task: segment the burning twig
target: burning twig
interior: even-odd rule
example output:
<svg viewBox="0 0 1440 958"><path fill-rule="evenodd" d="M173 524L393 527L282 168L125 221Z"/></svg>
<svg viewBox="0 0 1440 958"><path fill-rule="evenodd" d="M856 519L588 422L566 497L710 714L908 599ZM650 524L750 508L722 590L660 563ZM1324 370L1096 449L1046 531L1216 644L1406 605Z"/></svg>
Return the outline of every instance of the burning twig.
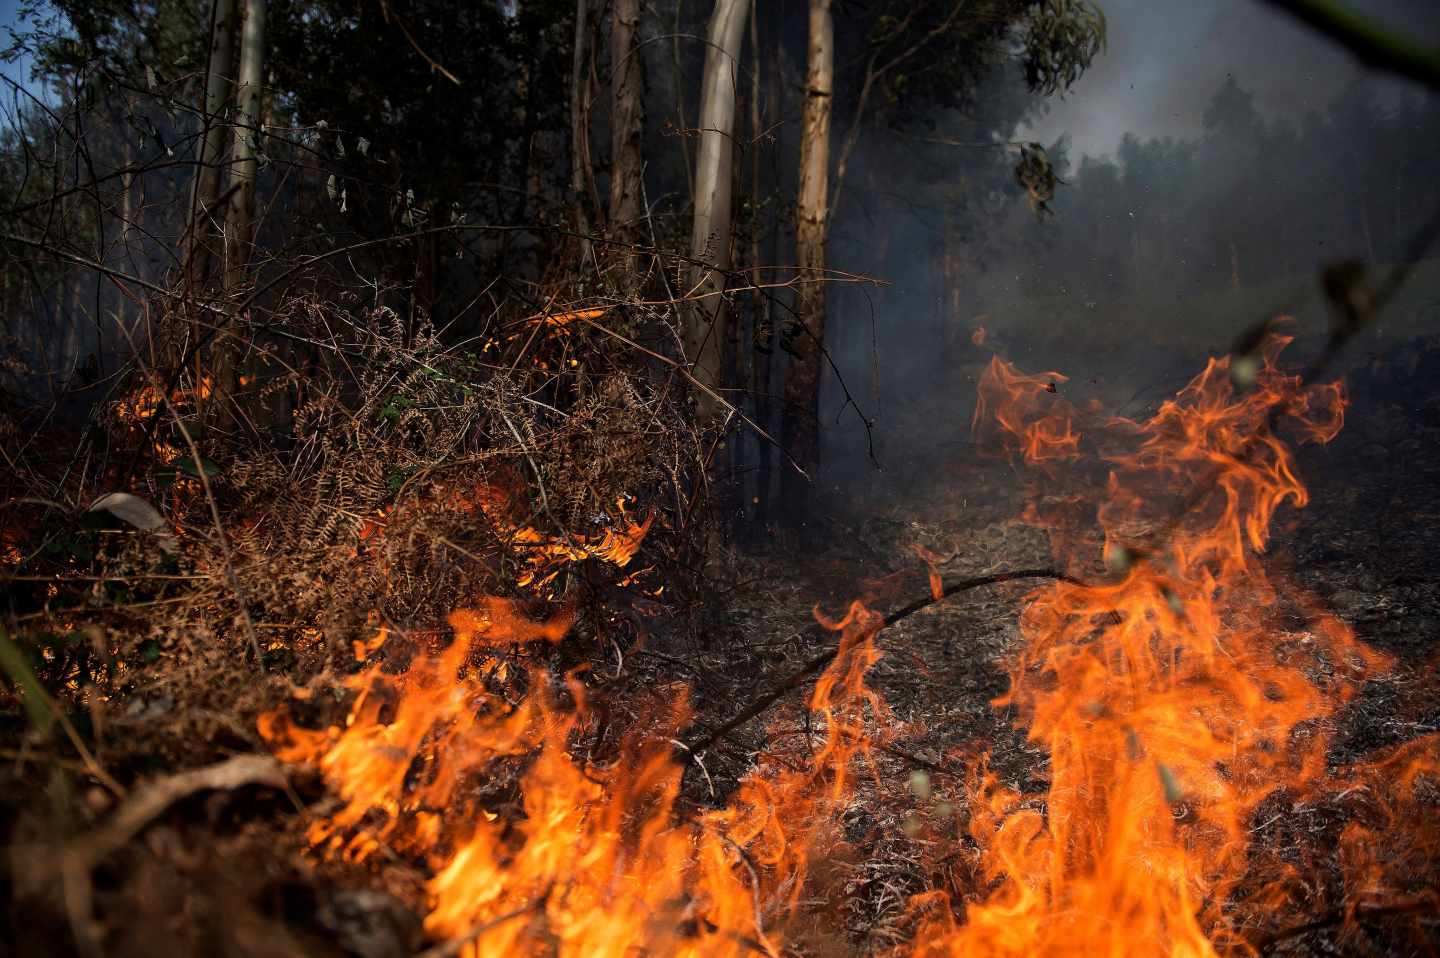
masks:
<svg viewBox="0 0 1440 958"><path fill-rule="evenodd" d="M1351 340L1373 322L1404 285L1415 265L1440 237L1440 212L1413 234L1399 265L1393 267L1377 290L1369 287L1363 262L1347 261L1330 265L1321 276L1325 295L1339 315L1320 354L1304 369L1299 378L1300 389L1315 385ZM1244 330L1230 349L1232 381L1242 390L1250 387L1260 362L1257 357L1276 335L1277 317L1270 317ZM1162 553L1185 519L1212 493L1226 473L1225 466L1213 468L1207 481L1197 483L1191 495L1149 538L1149 546L1127 551L1129 560L1142 560ZM1289 403L1282 402L1271 405L1262 433L1273 434L1290 409ZM1237 463L1248 464L1258 447L1251 441L1234 457ZM1117 571L1126 572L1132 561L1125 561Z"/></svg>
<svg viewBox="0 0 1440 958"><path fill-rule="evenodd" d="M1440 899L1434 891L1415 899L1387 904L1358 904L1334 909L1316 919L1269 934L1256 942L1255 949L1260 956L1273 953L1280 944L1306 934L1362 919L1429 912L1433 912L1440 908Z"/></svg>
<svg viewBox="0 0 1440 958"><path fill-rule="evenodd" d="M726 835L722 835L723 842L734 851L750 876L756 938L757 942L761 945L765 954L771 958L777 958L775 950L765 935L760 894L761 881L753 860L746 850Z"/></svg>
<svg viewBox="0 0 1440 958"><path fill-rule="evenodd" d="M491 930L507 922L530 913L542 912L549 896L549 889L532 902L477 925L464 935L453 938L420 952L415 958L454 958L462 953L467 947Z"/></svg>
<svg viewBox="0 0 1440 958"><path fill-rule="evenodd" d="M712 732L686 747L691 752L701 752L746 724L768 709L790 692L798 688L832 661L838 653L838 648L828 649L811 659L784 679L773 689L758 698L734 717ZM1053 579L1075 583L1070 577L1051 569L1031 569L999 573L963 580L944 586L939 595L927 594L924 598L917 599L885 616L881 628L888 627L917 612L961 592L989 585L1028 579ZM830 632L816 623L807 630L817 639L823 639Z"/></svg>

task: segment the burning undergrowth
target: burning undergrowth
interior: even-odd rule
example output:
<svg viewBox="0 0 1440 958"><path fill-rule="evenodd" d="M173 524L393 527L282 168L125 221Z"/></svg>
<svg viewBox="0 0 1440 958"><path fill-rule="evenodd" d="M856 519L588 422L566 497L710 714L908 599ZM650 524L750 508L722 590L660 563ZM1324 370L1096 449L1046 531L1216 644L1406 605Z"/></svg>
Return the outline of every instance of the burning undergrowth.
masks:
<svg viewBox="0 0 1440 958"><path fill-rule="evenodd" d="M185 364L135 377L104 405L106 454L81 469L57 461L48 495L14 498L0 540L21 642L31 660L3 662L35 724L16 760L46 754L90 787L19 815L10 867L16 908L52 916L85 946L147 951L136 928L171 906L118 874L162 875L181 840L131 841L125 786L159 756L184 766L259 742L291 768L303 817L272 793L241 829L171 873L207 875L226 859L267 862L214 892L207 915L243 898L247 934L292 927L297 895L310 935L354 955L344 916L364 894L394 893L358 910L395 929L387 954L406 953L409 917L450 955L1259 954L1313 941L1407 953L1432 946L1440 845L1436 737L1422 721L1376 745L1346 737L1375 688L1396 682L1397 657L1370 645L1269 555L1273 526L1308 503L1295 449L1327 445L1341 433L1347 397L1339 384L1308 385L1280 365L1284 337L1271 336L1255 354L1216 360L1150 417L1130 420L1070 399L1064 375L1025 373L996 358L981 381L974 443L1025 475L1025 546L972 539L974 587L1007 589L995 567L1048 540L1054 581L991 613L1019 627L1000 683L973 661L957 691L891 608L917 593L941 601L957 548L906 540L906 570L868 577L798 642L745 643L757 626L707 620L699 603L717 569L704 564L703 476L714 448L662 366L623 363L591 326L603 306L498 318L479 350L459 351L389 311L300 301L286 313L292 337L348 330L302 370L263 354L230 384ZM255 419L219 441L227 400ZM76 759L45 737L58 721ZM780 555L791 567L854 566ZM917 694L891 698L897 672ZM56 500L106 505L66 513ZM91 823L91 839L55 840ZM861 534L843 548L876 550Z"/></svg>
<svg viewBox="0 0 1440 958"><path fill-rule="evenodd" d="M151 359L174 358L124 378L85 430L19 449L26 469L10 477L4 523L6 594L30 669L63 701L91 711L114 735L115 760L161 747L172 755L201 754L218 735L231 746L254 739L252 717L291 687L320 689L348 671L350 643L379 621L431 628L469 597L485 593L541 603L564 595L574 606L575 629L604 643L627 642L661 602L693 600L692 577L675 558L698 553L690 541L706 516L657 510L687 489L703 443L678 390L655 386L652 370L609 347L608 341L540 316L497 314L476 348L456 348L433 329L389 310L299 296L279 305L271 324L291 340L317 344L298 357L262 339L226 388L185 351L186 340L157 338ZM128 489L121 508L90 507L115 489ZM631 562L642 539L650 544L643 561ZM187 327L157 322L157 335Z"/></svg>
<svg viewBox="0 0 1440 958"><path fill-rule="evenodd" d="M984 379L974 427L980 440L1039 471L1025 520L1048 530L1064 578L1027 596L1008 691L999 699L1045 756L1039 790L1009 786L980 749L950 755L938 771L967 768L957 801L931 801L925 773L910 778L912 796L928 803L902 827L928 888L900 879L909 932L868 945L917 955L1250 954L1273 949L1318 927L1358 936L1361 924L1384 917L1395 949L1423 948L1434 907L1440 839L1433 823L1440 772L1433 734L1345 763L1333 759L1336 730L1369 683L1385 680L1394 663L1263 561L1277 509L1307 504L1288 438L1324 444L1340 431L1346 398L1337 383L1307 387L1277 364L1284 339L1272 338L1260 356L1217 360L1147 421L1129 421L1070 406L1057 389L1059 374L1027 375L996 359ZM285 760L316 766L341 804L306 833L317 854L371 862L381 853L423 863L428 932L471 954L776 954L805 949L806 931L842 889L827 866L889 839L854 813L866 801L895 800L878 773L877 754L907 755L891 745L922 729L898 720L864 680L884 644L881 617L858 604L838 623L839 652L815 684L803 714L776 719L752 767L730 794L697 805L683 775L691 757L679 743L692 716L683 687L655 687L626 729L611 732L606 711L591 704L586 673L520 665L502 649L569 642L574 613L562 606L543 615L491 596L451 614L452 638L413 652L404 668L385 664L393 637L360 644L345 722L311 731L281 711L264 717L260 730ZM571 559L586 545L551 543L552 556ZM646 526L608 542L638 547Z"/></svg>

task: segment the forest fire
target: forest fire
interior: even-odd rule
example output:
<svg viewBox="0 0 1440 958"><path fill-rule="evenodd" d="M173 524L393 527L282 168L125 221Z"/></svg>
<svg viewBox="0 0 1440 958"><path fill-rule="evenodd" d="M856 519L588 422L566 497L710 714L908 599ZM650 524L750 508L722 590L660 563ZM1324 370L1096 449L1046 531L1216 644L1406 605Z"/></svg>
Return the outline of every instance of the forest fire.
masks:
<svg viewBox="0 0 1440 958"><path fill-rule="evenodd" d="M1110 470L1090 499L1073 479L1055 503L1032 501L1029 520L1052 527L1069 579L1032 593L1020 622L1024 640L1003 699L1049 756L1049 791L1042 805L977 764L964 829L982 851L981 900L957 903L941 890L916 896L915 955L1253 954L1267 931L1336 909L1349 919L1371 907L1431 901L1422 876L1440 841L1421 794L1434 786L1436 739L1420 739L1369 764L1327 768L1334 718L1389 662L1292 586L1274 583L1260 560L1276 509L1307 502L1290 450L1273 428L1280 417L1304 439L1325 443L1341 429L1345 400L1338 383L1306 389L1275 365L1285 339L1273 339L1253 377L1218 359L1147 421L1085 419L1055 389L1061 375L1026 376L996 358L982 383L976 435L1048 468L1094 451ZM580 747L594 727L582 673L556 683L542 669L517 670L495 653L505 645L563 641L571 622L566 610L538 622L511 600L492 598L450 617L455 639L436 656L420 651L400 675L374 661L350 682L355 698L346 727L310 732L273 713L261 725L284 759L316 764L345 804L309 831L312 843L330 853L363 860L383 845L431 865L429 930L483 955L778 954L807 879L851 794L855 760L901 729L865 680L882 620L857 603L840 623L841 652L817 683L809 705L820 747L770 746L723 810L684 812L673 742L690 717L684 693L665 693L627 733L616 758L602 765ZM1276 822L1349 796L1354 807L1331 850L1280 837ZM1086 529L1064 528L1089 509L1103 536L1085 554ZM384 632L356 653L365 662L386 645ZM939 595L934 553L918 549Z"/></svg>
<svg viewBox="0 0 1440 958"><path fill-rule="evenodd" d="M851 760L870 746L865 725L886 712L862 683L877 654L872 643L880 621L858 605L832 627L841 634L841 652L814 689L809 708L821 738L765 756L725 809L700 814L687 824L675 820L682 770L669 745L688 716L683 694L663 703L620 744L619 758L604 768L570 753L590 717L580 675L567 676L560 690L537 668L517 677L485 652L505 643L562 640L570 624L566 613L536 623L508 600L490 599L450 617L455 638L439 657L418 657L403 676L389 676L373 665L354 679L355 704L345 728L312 733L294 726L283 713L264 717L260 728L285 760L315 762L346 803L336 815L311 827L310 841L334 853L363 860L383 846L426 857L434 867L428 928L439 936L468 938L473 954L631 955L640 947L664 954L711 956L775 953L765 921L786 918L799 904L810 856L818 851L828 823L849 794ZM512 777L523 813L511 819L490 810L478 779ZM384 644L385 633L356 653L364 658Z"/></svg>
<svg viewBox="0 0 1440 958"><path fill-rule="evenodd" d="M535 3L48 0L8 5L0 148L0 901L0 953L29 956L304 958L950 958L1157 954L1181 958L1440 954L1440 176L1440 3L1250 0L1215 12L1190 0L874 0Z"/></svg>
<svg viewBox="0 0 1440 958"><path fill-rule="evenodd" d="M1203 373L1145 423L1110 418L1093 437L1074 432L1075 410L1052 389L1059 376L1025 376L995 359L981 387L982 405L1010 448L1032 464L1077 457L1087 438L1110 469L1097 511L1106 563L1119 580L1099 585L1061 582L1035 593L1020 620L1025 643L1011 673L1012 689L996 704L1015 707L1030 736L1050 754L1049 791L1043 813L988 776L978 789L969 831L984 850L986 876L996 885L984 903L969 906L966 925L954 928L948 913L925 935L922 954L1229 954L1255 951L1256 929L1311 915L1319 903L1313 875L1297 853L1320 857L1320 849L1267 846L1255 813L1273 800L1285 812L1354 789L1364 770L1332 776L1326 768L1334 715L1389 666L1385 657L1359 643L1348 625L1270 579L1260 559L1277 507L1308 501L1288 448L1271 428L1278 413L1306 439L1327 442L1340 430L1345 400L1337 383L1305 390L1274 364L1287 339L1275 338L1252 382L1227 359L1213 360ZM1435 846L1434 825L1378 839L1346 825L1342 901L1352 908L1368 896L1400 900L1415 891L1395 846ZM1095 562L1076 550L1073 500L1054 510L1032 501L1031 520L1055 526L1071 573L1095 575ZM1397 790L1404 793L1435 768L1433 736L1378 764L1404 765Z"/></svg>

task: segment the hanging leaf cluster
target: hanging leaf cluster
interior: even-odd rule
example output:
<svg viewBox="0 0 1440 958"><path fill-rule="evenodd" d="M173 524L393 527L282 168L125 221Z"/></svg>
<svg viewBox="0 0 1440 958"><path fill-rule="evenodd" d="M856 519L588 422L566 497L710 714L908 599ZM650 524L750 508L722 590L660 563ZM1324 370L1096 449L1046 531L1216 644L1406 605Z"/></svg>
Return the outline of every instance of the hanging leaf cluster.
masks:
<svg viewBox="0 0 1440 958"><path fill-rule="evenodd" d="M1068 90L1106 45L1106 22L1103 12L1089 0L1042 0L1031 9L1025 24L1023 63L1027 82L1032 90L1045 95L1050 95Z"/></svg>
<svg viewBox="0 0 1440 958"><path fill-rule="evenodd" d="M1053 215L1054 211L1047 205L1054 197L1057 186L1063 184L1042 145L1032 142L1020 145L1020 157L1015 166L1015 178L1018 185L1025 189L1033 212L1038 216Z"/></svg>

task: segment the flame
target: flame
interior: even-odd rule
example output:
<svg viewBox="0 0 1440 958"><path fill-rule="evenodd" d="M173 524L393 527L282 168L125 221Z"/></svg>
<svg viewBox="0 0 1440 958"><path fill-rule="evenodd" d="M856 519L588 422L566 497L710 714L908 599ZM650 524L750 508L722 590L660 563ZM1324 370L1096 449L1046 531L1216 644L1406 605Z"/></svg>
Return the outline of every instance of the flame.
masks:
<svg viewBox="0 0 1440 958"><path fill-rule="evenodd" d="M112 404L113 413L121 423L137 424L154 417L164 404L164 394L160 387L152 383L147 383ZM170 402L177 406L193 403L208 398L214 390L211 377L207 375L202 377L198 387L176 387L169 394Z"/></svg>
<svg viewBox="0 0 1440 958"><path fill-rule="evenodd" d="M517 579L517 585L542 587L552 582L566 564L592 558L607 562L619 568L627 567L652 527L655 515L652 509L640 523L630 518L627 501L623 498L617 499L618 524L603 529L598 535L548 535L531 526L513 519L517 512L515 497L500 487L483 485L475 489L474 502L503 538L524 549L527 568Z"/></svg>
<svg viewBox="0 0 1440 958"><path fill-rule="evenodd" d="M1432 735L1338 768L1331 765L1332 728L1366 682L1385 675L1393 663L1261 562L1278 509L1308 502L1281 427L1307 441L1328 442L1343 425L1345 398L1340 384L1307 387L1277 366L1280 337L1241 375L1220 358L1144 422L1075 410L1059 391L1060 374L1029 375L996 358L982 380L974 430L985 442L1044 471L1048 502L1033 501L1025 515L1046 527L1071 579L1030 593L1019 623L1024 641L1001 699L1049 756L1046 793L1022 793L985 757L972 765L966 814L944 801L935 812L961 823L965 844L935 834L935 872L949 878L912 900L915 957L1167 954L1178 958L1259 953L1270 933L1333 913L1352 923L1373 914L1434 908L1440 833L1430 820L1440 768L1440 741ZM683 687L658 688L626 710L638 716L613 743L581 669L559 678L513 649L565 642L575 611L564 605L542 616L515 600L488 597L449 616L453 638L440 649L384 630L354 648L361 670L347 682L351 705L343 725L312 731L280 711L262 717L259 730L283 759L318 768L341 803L307 830L316 852L361 862L395 856L426 868L427 932L464 956L778 956L797 937L816 862L843 849L836 826L876 748L901 729L882 699L865 685L883 619L858 602L837 622L839 653L815 684L802 733L782 722L724 807L696 813L681 802L685 762L671 746L692 717ZM591 557L626 567L654 520L633 521L621 500L616 525L587 538L549 536L520 520L514 497L492 486L448 493L533 554L520 581L546 583L564 563ZM1321 807L1344 812L1328 846L1287 833L1288 819ZM917 545L936 594L942 557ZM910 791L928 799L928 778L917 772ZM903 831L914 838L927 827L913 815ZM1094 482L1086 460L1104 465Z"/></svg>
<svg viewBox="0 0 1440 958"><path fill-rule="evenodd" d="M578 321L597 319L609 312L609 307L604 308L593 308L570 310L557 313L545 314L539 314L526 318L525 323L530 325L545 326L557 329L566 328Z"/></svg>
<svg viewBox="0 0 1440 958"><path fill-rule="evenodd" d="M638 552L654 523L655 511L650 509L642 520L634 521L626 498L617 498L615 510L617 518L604 517L612 523L596 534L547 534L515 517L522 513L518 495L501 486L481 483L466 489L442 486L436 487L439 499L457 512L474 512L484 516L499 536L511 546L521 550L526 567L517 577L516 584L521 587L543 588L553 582L567 564L593 558L621 568L627 567ZM362 517L357 528L358 547L384 536L395 509L386 505L373 517Z"/></svg>
<svg viewBox="0 0 1440 958"><path fill-rule="evenodd" d="M725 808L682 821L676 808L683 768L669 744L689 715L684 694L670 695L624 739L615 762L601 767L573 754L591 716L581 674L570 674L558 685L538 666L509 683L493 649L513 643L562 641L572 620L565 610L537 622L512 600L490 598L450 616L454 640L436 655L419 655L401 675L373 665L349 681L354 700L345 726L313 731L295 725L284 711L265 715L259 729L283 760L317 766L344 802L336 813L312 826L307 837L319 850L360 861L382 850L425 859L432 869L426 930L438 938L463 940L466 955L632 956L643 952L695 957L777 954L786 921L798 907L811 857L823 851L826 826L849 799L856 757L868 753L867 720L889 715L862 678L878 657L873 642L882 620L857 603L843 620L826 624L841 633L839 655L817 683L808 706L821 739L767 751ZM477 783L514 778L520 814L492 812ZM355 651L362 661L389 647L384 631Z"/></svg>
<svg viewBox="0 0 1440 958"><path fill-rule="evenodd" d="M1269 800L1336 793L1345 783L1325 771L1331 721L1367 679L1384 674L1389 660L1360 643L1345 623L1275 587L1260 560L1276 508L1308 501L1288 447L1271 428L1280 417L1310 441L1328 441L1343 422L1344 396L1338 383L1306 389L1274 364L1284 338L1271 343L1252 389L1233 384L1228 359L1217 360L1146 422L1110 419L1091 440L1110 467L1103 504L1092 515L1103 531L1103 551L1121 578L1101 584L1058 583L1033 593L1020 622L1025 644L1011 672L1011 689L996 704L1016 708L1031 740L1049 751L1050 788L1042 805L982 770L974 783L969 835L984 849L981 871L990 892L958 923L941 895L922 896L918 954L925 956L1155 954L1190 956L1256 952L1251 930L1315 906L1278 848L1259 848L1251 833L1257 810ZM997 358L981 384L976 429L1041 468L1080 455L1075 410L1047 395L1058 374L1024 375ZM1344 843L1374 871L1380 860L1357 833ZM1431 739L1397 762L1419 776L1415 757L1436 752ZM1056 522L1077 512L1030 510L1031 519ZM1288 607L1309 621L1285 627L1276 612ZM1394 886L1396 872L1381 868L1369 887ZM1177 501L1187 508L1179 524L1164 521Z"/></svg>
<svg viewBox="0 0 1440 958"><path fill-rule="evenodd" d="M1058 384L1069 381L1067 377L1054 372L1029 375L1021 373L1011 364L994 355L980 383L971 427L979 441L998 439L1001 447L1006 453L1022 455L1027 463L1043 463L1053 460L1072 460L1078 457L1080 436L1074 427L1075 411L1062 399L1057 399ZM1000 436L993 435L998 426Z"/></svg>

